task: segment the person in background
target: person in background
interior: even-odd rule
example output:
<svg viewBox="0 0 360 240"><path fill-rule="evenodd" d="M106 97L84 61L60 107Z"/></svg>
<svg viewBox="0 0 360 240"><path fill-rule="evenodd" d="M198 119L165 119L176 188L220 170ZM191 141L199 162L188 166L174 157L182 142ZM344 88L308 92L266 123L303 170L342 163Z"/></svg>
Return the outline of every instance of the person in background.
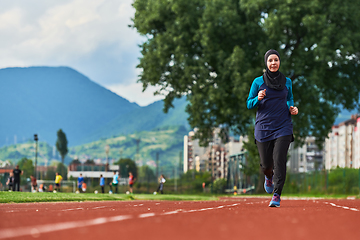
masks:
<svg viewBox="0 0 360 240"><path fill-rule="evenodd" d="M102 174L100 176L100 185L102 193L104 193L105 189L104 190L105 184L105 180Z"/></svg>
<svg viewBox="0 0 360 240"><path fill-rule="evenodd" d="M157 191L158 193L160 191L161 194L163 194L163 190L164 184L166 181L163 174L162 174L159 179L159 185Z"/></svg>
<svg viewBox="0 0 360 240"><path fill-rule="evenodd" d="M80 173L80 175L77 180L78 186L79 193L80 192L82 192L82 184L84 183L84 179L82 175L82 173Z"/></svg>
<svg viewBox="0 0 360 240"><path fill-rule="evenodd" d="M115 193L119 192L118 191L118 188L119 176L116 172L116 171L113 172L114 176L113 174L113 179L111 183L110 184L110 192L113 193L112 188L113 187L115 187Z"/></svg>
<svg viewBox="0 0 360 240"><path fill-rule="evenodd" d="M10 172L9 178L8 179L6 183L7 186L8 184L8 190L12 190L13 188L14 180L14 176L13 172Z"/></svg>
<svg viewBox="0 0 360 240"><path fill-rule="evenodd" d="M87 187L87 185L84 181L82 184L82 190L85 194Z"/></svg>
<svg viewBox="0 0 360 240"><path fill-rule="evenodd" d="M37 191L37 182L36 178L32 175L30 176L31 182L31 184L32 192Z"/></svg>
<svg viewBox="0 0 360 240"><path fill-rule="evenodd" d="M39 188L39 192L45 192L46 190L44 184L40 184Z"/></svg>
<svg viewBox="0 0 360 240"><path fill-rule="evenodd" d="M13 191L20 191L20 175L24 174L22 173L24 172L19 169L19 165L17 165L15 169L13 171L14 178Z"/></svg>
<svg viewBox="0 0 360 240"><path fill-rule="evenodd" d="M133 185L136 179L134 177L132 173L133 172L129 172L129 190L132 195L133 191Z"/></svg>
<svg viewBox="0 0 360 240"><path fill-rule="evenodd" d="M56 172L55 183L55 189L56 191L60 191L61 182L63 178L62 177L58 172Z"/></svg>

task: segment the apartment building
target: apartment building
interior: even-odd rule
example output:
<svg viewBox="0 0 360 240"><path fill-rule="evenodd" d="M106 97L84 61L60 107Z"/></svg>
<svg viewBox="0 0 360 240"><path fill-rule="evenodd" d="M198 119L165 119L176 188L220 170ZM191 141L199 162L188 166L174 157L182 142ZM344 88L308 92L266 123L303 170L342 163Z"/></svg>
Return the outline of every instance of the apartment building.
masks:
<svg viewBox="0 0 360 240"><path fill-rule="evenodd" d="M301 146L296 148L294 143L291 143L289 150L290 159L287 163L287 166L291 172L309 172L317 170L321 170L323 167L323 151L319 149L319 148L315 142L315 137L311 136L305 138L305 143Z"/></svg>
<svg viewBox="0 0 360 240"><path fill-rule="evenodd" d="M338 167L345 168L359 168L360 164L360 135L359 131L360 123L360 117L357 115L352 115L350 119L340 123L336 126L332 126L332 131L328 135L328 137L325 142L325 169L332 169Z"/></svg>
<svg viewBox="0 0 360 240"><path fill-rule="evenodd" d="M183 169L184 173L190 170L194 169L197 171L208 171L212 173L214 179L222 178L226 178L228 173L228 166L229 156L240 153L243 147L243 141L247 141L247 138L241 136L238 138L230 137L228 143L223 143L220 136L220 129L216 128L213 133L213 141L209 143L208 147L203 147L199 146L199 140L195 139L194 136L197 130L192 131L187 135L184 136L184 160Z"/></svg>

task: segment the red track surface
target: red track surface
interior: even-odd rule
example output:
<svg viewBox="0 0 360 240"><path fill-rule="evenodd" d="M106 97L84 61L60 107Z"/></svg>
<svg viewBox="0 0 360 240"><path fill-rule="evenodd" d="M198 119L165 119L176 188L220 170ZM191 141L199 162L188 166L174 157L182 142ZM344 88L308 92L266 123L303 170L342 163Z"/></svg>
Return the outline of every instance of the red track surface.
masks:
<svg viewBox="0 0 360 240"><path fill-rule="evenodd" d="M0 239L59 239L66 240L95 239L99 240L106 239L167 239L171 240L176 239L186 240L195 239L292 239L360 239L360 200L326 200L314 199L308 200L282 199L281 208L268 208L269 198L229 198L219 201L140 201L53 203L0 204Z"/></svg>

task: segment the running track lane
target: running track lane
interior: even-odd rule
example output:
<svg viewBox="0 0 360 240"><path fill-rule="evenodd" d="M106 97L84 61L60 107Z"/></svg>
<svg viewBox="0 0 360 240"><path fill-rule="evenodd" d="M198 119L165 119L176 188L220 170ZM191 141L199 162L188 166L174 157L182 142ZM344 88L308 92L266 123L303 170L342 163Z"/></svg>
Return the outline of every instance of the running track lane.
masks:
<svg viewBox="0 0 360 240"><path fill-rule="evenodd" d="M60 203L4 204L0 204L0 239L78 239L111 239L115 237L135 239L211 239L262 239L266 238L285 239L360 239L360 200L284 199L283 197L280 208L268 208L269 198L229 198L221 201L139 201Z"/></svg>

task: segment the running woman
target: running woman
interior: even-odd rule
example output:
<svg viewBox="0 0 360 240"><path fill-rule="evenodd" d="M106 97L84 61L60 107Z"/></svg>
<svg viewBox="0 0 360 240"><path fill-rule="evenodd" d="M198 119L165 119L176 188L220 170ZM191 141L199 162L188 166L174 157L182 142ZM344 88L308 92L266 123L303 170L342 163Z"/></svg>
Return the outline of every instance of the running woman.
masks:
<svg viewBox="0 0 360 240"><path fill-rule="evenodd" d="M286 168L287 154L290 143L294 141L291 115L298 115L298 108L293 106L294 104L292 90L292 81L279 71L280 63L280 54L275 50L272 49L267 51L264 57L266 69L265 73L261 76L256 78L252 84L247 101L247 108L250 109L257 107L257 110L254 135L260 158L260 165L265 177L264 187L266 192L273 195L269 205L271 207L280 207L280 197L285 182L286 174Z"/></svg>

